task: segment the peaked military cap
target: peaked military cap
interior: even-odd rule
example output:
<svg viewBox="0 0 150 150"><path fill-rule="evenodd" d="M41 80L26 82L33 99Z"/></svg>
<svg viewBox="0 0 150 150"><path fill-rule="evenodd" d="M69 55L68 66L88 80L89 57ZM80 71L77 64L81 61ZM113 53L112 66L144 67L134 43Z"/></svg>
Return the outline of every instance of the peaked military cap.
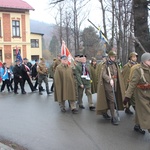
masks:
<svg viewBox="0 0 150 150"><path fill-rule="evenodd" d="M82 54L82 55L79 56L81 57L87 57L87 56Z"/></svg>
<svg viewBox="0 0 150 150"><path fill-rule="evenodd" d="M137 56L139 55L135 52L131 52L129 56L129 60L130 59L132 58L130 57Z"/></svg>
<svg viewBox="0 0 150 150"><path fill-rule="evenodd" d="M111 50L111 52L110 50L108 54L109 58L111 56L117 56L116 52Z"/></svg>
<svg viewBox="0 0 150 150"><path fill-rule="evenodd" d="M79 56L81 55L77 54L73 57L81 57Z"/></svg>
<svg viewBox="0 0 150 150"><path fill-rule="evenodd" d="M94 57L91 58L92 63L93 61L97 61L98 60Z"/></svg>

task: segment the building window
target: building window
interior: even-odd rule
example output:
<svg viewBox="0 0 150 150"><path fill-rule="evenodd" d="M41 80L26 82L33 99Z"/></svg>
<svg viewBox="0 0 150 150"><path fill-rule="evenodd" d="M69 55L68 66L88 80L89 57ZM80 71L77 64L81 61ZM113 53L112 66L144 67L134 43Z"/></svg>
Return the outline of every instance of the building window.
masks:
<svg viewBox="0 0 150 150"><path fill-rule="evenodd" d="M13 60L15 63L16 57L16 49L13 49ZM21 50L19 48L18 50L21 56Z"/></svg>
<svg viewBox="0 0 150 150"><path fill-rule="evenodd" d="M31 48L39 48L39 39L31 39Z"/></svg>
<svg viewBox="0 0 150 150"><path fill-rule="evenodd" d="M20 21L16 20L13 20L12 23L12 31L13 37L20 37Z"/></svg>
<svg viewBox="0 0 150 150"><path fill-rule="evenodd" d="M0 38L2 36L2 32L1 25L1 19L0 21Z"/></svg>
<svg viewBox="0 0 150 150"><path fill-rule="evenodd" d="M31 58L32 61L39 60L39 55L32 55Z"/></svg>
<svg viewBox="0 0 150 150"><path fill-rule="evenodd" d="M0 50L0 61L3 62L2 54L2 50Z"/></svg>

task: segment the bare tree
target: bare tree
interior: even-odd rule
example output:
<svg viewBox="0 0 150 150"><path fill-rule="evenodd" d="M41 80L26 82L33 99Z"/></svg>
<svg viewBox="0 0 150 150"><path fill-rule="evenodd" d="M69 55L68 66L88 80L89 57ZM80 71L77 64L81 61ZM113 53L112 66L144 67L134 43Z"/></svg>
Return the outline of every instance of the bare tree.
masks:
<svg viewBox="0 0 150 150"><path fill-rule="evenodd" d="M129 36L131 39L130 32L131 24L133 23L131 15L132 7L131 2L133 1L129 0L125 0L127 1L121 0L118 1L114 0L109 1L107 0L99 0L101 4L102 9L104 9L104 8L106 9L101 11L105 12L105 25L107 21L106 31L107 29L107 35L109 34L110 43L112 48L117 50L118 56L121 60L121 61L125 62L126 60L126 58L122 56L124 56L128 57L129 41Z"/></svg>
<svg viewBox="0 0 150 150"><path fill-rule="evenodd" d="M124 64L127 60L128 56L130 52L136 50L141 56L142 52L141 49L138 45L138 44L133 43L135 42L134 37L131 33L133 32L145 48L148 52L149 51L150 41L148 23L148 6L150 2L147 0L110 0L99 0L102 11L103 19L103 26L104 34L106 38L109 37L110 44L112 48L117 50L118 54L118 56L123 62ZM59 0L50 0L55 6L59 3L63 3L64 8L59 10L60 11L59 15L60 15L59 25L60 29L60 39L65 36L68 46L71 42L74 47L75 53L78 53L78 51L80 47L80 27L85 18L87 17L88 13L83 13L85 8L85 7L90 0L63 0L65 1ZM112 49L109 46L108 50ZM74 38L69 38L72 36ZM135 49L134 47L135 44Z"/></svg>
<svg viewBox="0 0 150 150"><path fill-rule="evenodd" d="M65 0L51 0L50 4L52 5L53 4L57 4Z"/></svg>
<svg viewBox="0 0 150 150"><path fill-rule="evenodd" d="M112 0L112 43L115 43L114 42L114 32L115 18L115 4L114 0ZM112 45L113 45L114 44L112 44Z"/></svg>
<svg viewBox="0 0 150 150"><path fill-rule="evenodd" d="M73 22L72 26L73 25L72 27L74 36L74 45L75 53L79 53L80 45L80 28L83 22L87 17L89 12L87 10L85 7L88 3L91 0L73 0L70 2L72 2L71 6L73 14Z"/></svg>
<svg viewBox="0 0 150 150"><path fill-rule="evenodd" d="M71 30L70 26L71 22L71 13L66 11L65 16L65 23L64 21L65 27L65 29L66 33L65 31L66 35L66 43L68 47L70 47L70 43L71 41L70 40Z"/></svg>
<svg viewBox="0 0 150 150"><path fill-rule="evenodd" d="M59 43L61 46L63 34L63 28L62 30L63 24L63 19L62 21L63 13L63 9L64 7L62 3L58 3L58 5L55 5L55 8L57 12L54 17L56 24L57 28L58 26L56 33L55 31L55 36L59 39Z"/></svg>
<svg viewBox="0 0 150 150"><path fill-rule="evenodd" d="M82 23L86 18L88 13L89 12L85 10L87 9L83 9L88 3L91 0L66 0L62 2L51 0L50 0L50 4L53 5L55 5L55 7L61 3L63 7L64 8L59 7L58 11L60 12L59 15L59 19L60 17L59 24L57 20L57 24L60 25L60 39L65 38L67 42L67 46L69 47L69 44L73 43L74 47L75 53L78 53L80 45L80 27ZM74 38L71 43L71 36L75 37ZM58 14L56 18L58 21ZM72 29L72 33L71 31Z"/></svg>
<svg viewBox="0 0 150 150"><path fill-rule="evenodd" d="M99 0L100 4L101 4L102 14L103 18L103 22L104 34L107 39L107 33L106 27L106 23L105 10L106 12L105 8L107 7L104 7L103 0Z"/></svg>

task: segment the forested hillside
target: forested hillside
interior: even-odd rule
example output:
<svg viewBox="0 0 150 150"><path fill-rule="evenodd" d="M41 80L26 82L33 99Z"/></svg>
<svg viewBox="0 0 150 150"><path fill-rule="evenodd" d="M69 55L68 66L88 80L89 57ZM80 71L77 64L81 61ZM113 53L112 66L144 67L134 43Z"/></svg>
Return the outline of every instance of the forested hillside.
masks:
<svg viewBox="0 0 150 150"><path fill-rule="evenodd" d="M47 23L34 20L30 20L30 28L31 32L41 33L44 34L44 40L43 45L44 43L43 47L44 51L46 49L48 49L50 42L51 39L54 34L55 32L56 34L56 27L57 29L56 25L52 24L49 24Z"/></svg>

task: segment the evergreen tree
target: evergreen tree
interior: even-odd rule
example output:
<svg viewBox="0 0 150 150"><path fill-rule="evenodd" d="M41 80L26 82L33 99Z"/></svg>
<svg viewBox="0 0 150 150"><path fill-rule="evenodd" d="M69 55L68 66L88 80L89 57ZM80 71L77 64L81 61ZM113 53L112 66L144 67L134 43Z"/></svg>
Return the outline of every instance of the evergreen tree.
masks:
<svg viewBox="0 0 150 150"><path fill-rule="evenodd" d="M57 55L57 54L59 50L59 43L57 38L54 34L52 38L53 39L51 39L49 47L49 51L50 51L52 55Z"/></svg>
<svg viewBox="0 0 150 150"><path fill-rule="evenodd" d="M94 28L90 26L90 27L84 29L81 36L83 43L83 45L84 49L83 54L86 54L89 59L93 56L94 57L96 57L98 52L100 49L100 42L99 35L97 35L97 33Z"/></svg>

